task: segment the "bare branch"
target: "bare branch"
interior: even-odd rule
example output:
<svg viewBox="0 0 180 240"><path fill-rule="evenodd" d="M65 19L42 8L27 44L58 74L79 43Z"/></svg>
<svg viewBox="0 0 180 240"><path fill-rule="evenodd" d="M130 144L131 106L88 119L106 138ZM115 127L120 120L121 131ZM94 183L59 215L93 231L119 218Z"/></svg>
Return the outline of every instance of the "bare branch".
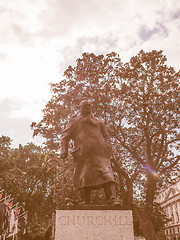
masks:
<svg viewBox="0 0 180 240"><path fill-rule="evenodd" d="M162 132L161 143L159 147L159 149L157 157L155 161L155 165L157 165L159 161L162 154L163 149L164 145L165 138L164 140L165 136L164 132Z"/></svg>
<svg viewBox="0 0 180 240"><path fill-rule="evenodd" d="M139 141L135 147L136 148L140 147L141 143L144 141L144 137L143 135L140 141Z"/></svg>
<svg viewBox="0 0 180 240"><path fill-rule="evenodd" d="M125 140L126 142L125 136L122 129L121 124L120 125L119 123L118 128L125 143ZM112 121L114 131L117 132L117 130L114 124L114 122L112 118L112 116L110 113L111 123ZM120 122L121 122L121 121L120 120Z"/></svg>
<svg viewBox="0 0 180 240"><path fill-rule="evenodd" d="M115 171L119 174L117 175L122 175L126 181L127 187L128 188L127 195L128 193L127 200L127 204L128 206L132 205L133 188L133 184L132 180L129 176L127 172L121 167L119 165L116 160L112 157L111 159L114 166Z"/></svg>
<svg viewBox="0 0 180 240"><path fill-rule="evenodd" d="M159 130L153 134L150 138L151 138L151 142L152 140L155 136L159 135L161 131Z"/></svg>
<svg viewBox="0 0 180 240"><path fill-rule="evenodd" d="M166 140L165 141L164 148L163 148L161 156L161 161L159 161L158 165L157 163L158 167L162 166L163 162L165 158L166 152L167 154L168 144ZM174 160L174 159L175 158L171 159Z"/></svg>
<svg viewBox="0 0 180 240"><path fill-rule="evenodd" d="M136 168L131 178L132 180L133 183L134 181L137 177L139 174L139 168Z"/></svg>
<svg viewBox="0 0 180 240"><path fill-rule="evenodd" d="M168 141L168 145L169 144L180 141L180 138L175 138L177 139L174 139L170 141Z"/></svg>
<svg viewBox="0 0 180 240"><path fill-rule="evenodd" d="M168 170L173 168L180 160L180 156L177 156L177 158L173 163L161 170L160 174L162 174L166 172Z"/></svg>

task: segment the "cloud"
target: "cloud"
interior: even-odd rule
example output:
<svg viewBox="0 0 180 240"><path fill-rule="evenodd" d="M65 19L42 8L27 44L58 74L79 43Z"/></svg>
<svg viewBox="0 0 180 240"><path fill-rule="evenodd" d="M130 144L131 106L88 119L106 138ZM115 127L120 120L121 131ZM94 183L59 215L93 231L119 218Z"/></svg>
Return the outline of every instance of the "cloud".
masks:
<svg viewBox="0 0 180 240"><path fill-rule="evenodd" d="M26 45L33 45L33 38L32 40L33 36L32 33L29 32L19 24L15 23L17 24L11 24L11 29L12 33L15 37L16 41L16 43L22 43Z"/></svg>
<svg viewBox="0 0 180 240"><path fill-rule="evenodd" d="M13 116L14 112L15 112L21 108L23 104L21 101L13 100L6 98L5 99L1 99L0 102L0 118L7 118Z"/></svg>
<svg viewBox="0 0 180 240"><path fill-rule="evenodd" d="M141 40L142 39L144 41L148 41L154 34L158 34L163 36L165 39L168 35L168 31L164 25L162 24L156 24L156 26L152 29L148 29L148 27L144 25L141 26L141 29L140 29L138 34Z"/></svg>
<svg viewBox="0 0 180 240"><path fill-rule="evenodd" d="M0 91L0 96L6 98L4 97L23 99L27 102L33 102L37 100L47 99L49 97L50 93L48 84L53 81L57 81L59 73L58 64L59 61L57 53L54 49L48 47L44 49L44 47L34 47L29 48L15 45L17 46L4 47L0 45L0 49L4 50L6 54L12 61L0 61L0 72L2 81ZM39 93L43 91L47 93L43 95Z"/></svg>
<svg viewBox="0 0 180 240"><path fill-rule="evenodd" d="M153 0L120 1L116 0L109 1L105 0L91 0L87 1L81 0L40 0L26 1L16 0L12 1L8 0L2 4L2 13L0 17L1 22L0 27L0 40L2 47L7 44L11 46L22 46L36 49L41 48L45 51L49 48L57 52L57 56L61 65L61 70L64 65L61 63L65 61L65 65L69 65L77 59L84 51L91 51L97 54L102 53L102 54L114 51L118 52L126 60L133 54L144 48L148 50L157 49L167 50L167 54L171 49L170 44L175 41L175 45L180 46L179 39L180 34L179 31L180 24L178 20L180 15L180 5L178 0L174 0L170 1L166 0L159 1ZM35 61L37 66L41 64L37 61L38 55L31 56L26 50L20 49L20 55L23 50L26 54L24 61L26 65L28 59L33 59L28 63L31 67ZM3 52L6 57L12 58L12 51ZM53 60L53 56L47 56L47 58ZM44 53L43 59L46 59ZM37 71L32 68L33 72ZM31 79L35 79L33 75Z"/></svg>
<svg viewBox="0 0 180 240"><path fill-rule="evenodd" d="M163 29L160 26L167 23L171 18L171 22L179 17L179 12L178 7L174 11L174 6L178 6L178 0L173 1L173 5L166 0L159 2L154 0L148 1L137 0L133 2L129 0L125 1L120 1L114 0L110 1L98 0L100 1L91 0L87 1L81 0L57 0L41 0L24 2L17 0L11 1L7 0L3 8L7 10L1 15L1 22L0 33L1 41L13 43L12 42L30 46L44 44L44 46L49 45L62 48L74 45L76 41L83 38L89 41L96 38L106 40L102 36L108 37L112 35L115 39L110 38L109 43L114 44L119 39L117 46L124 45L127 41L141 43L141 40L147 40L155 33L161 33Z"/></svg>
<svg viewBox="0 0 180 240"><path fill-rule="evenodd" d="M95 0L87 1L80 0L78 1L66 1L54 1L48 2L46 14L41 15L42 29L40 33L47 37L54 36L52 37L71 38L79 38L80 36L89 37L93 35L99 35L105 33L114 28L119 28L127 19L126 15L130 16L126 11L128 6L121 1L93 1Z"/></svg>
<svg viewBox="0 0 180 240"><path fill-rule="evenodd" d="M57 82L61 80L63 73L69 65L76 66L76 59L81 57L83 52L92 52L96 54L105 54L115 51L119 54L123 62L129 61L132 56L137 54L142 48L144 51L161 50L167 55L169 65L179 68L180 56L176 53L180 51L180 4L179 0L163 0L159 1L155 0L128 0L124 1L120 0L90 0L86 1L82 0L33 0L29 1L15 0L1 1L0 8L0 72L2 80L0 91L0 96L6 100L1 100L0 105L1 129L3 124L7 131L16 131L20 125L24 126L25 133L25 125L30 132L28 124L32 121L37 121L42 116L41 111L51 96L48 84L51 82Z"/></svg>
<svg viewBox="0 0 180 240"><path fill-rule="evenodd" d="M98 35L106 33L113 30L120 29L124 30L128 25L132 25L137 15L137 9L134 13L134 4L130 3L130 1L119 1L115 0L109 1L104 1L100 0L98 1L92 0L88 1L80 0L72 1L74 0L58 1L54 0L48 1L37 1L36 3L24 2L17 0L12 1L14 2L6 1L8 3L4 5L5 12L1 16L1 25L0 29L2 40L0 41L8 42L6 41L20 43L21 40L23 44L35 44L37 39L41 39L42 42L48 41L55 38L78 38L83 35L84 36Z"/></svg>
<svg viewBox="0 0 180 240"><path fill-rule="evenodd" d="M11 60L7 54L3 51L0 51L0 61L10 61Z"/></svg>
<svg viewBox="0 0 180 240"><path fill-rule="evenodd" d="M98 35L90 37L83 37L78 38L73 46L67 46L61 49L59 49L59 55L62 56L62 60L60 61L59 68L61 73L63 73L69 65L73 65L72 66L76 65L76 60L77 58L81 58L82 54L82 53L87 52L91 53L92 52L96 54L96 55L101 54L107 55L106 54L114 51L120 53L120 57L122 57L124 61L125 61L129 60L124 56L127 55L126 51L127 51L134 46L136 46L136 40L132 39L133 38L128 38L125 36L121 36L115 33L111 32L103 35Z"/></svg>
<svg viewBox="0 0 180 240"><path fill-rule="evenodd" d="M180 19L180 9L176 10L174 10L176 11L172 13L172 19Z"/></svg>
<svg viewBox="0 0 180 240"><path fill-rule="evenodd" d="M10 0L5 0L7 1L1 2L0 8L1 12L0 19L1 24L0 25L0 42L3 44L20 44L29 45L29 44L33 45L35 39L33 34L35 33L40 26L40 24L38 18L39 14L41 13L43 4L41 6L40 3L44 2L41 0L37 0L36 3L33 1L28 1L14 0L13 2Z"/></svg>
<svg viewBox="0 0 180 240"><path fill-rule="evenodd" d="M0 120L0 136L2 136L2 135L10 137L13 141L13 147L18 147L19 143L20 144L24 145L32 141L33 143L35 139L36 143L37 144L42 144L44 140L40 137L36 137L34 140L32 136L33 135L33 131L31 130L30 126L32 122L32 119L28 118L7 118L1 117Z"/></svg>
<svg viewBox="0 0 180 240"><path fill-rule="evenodd" d="M23 99L13 98L12 99L6 98L1 98L0 103L0 118L3 119L22 119L20 118L32 119L32 121L39 121L42 117L42 113L40 109L44 108L46 101L42 101L40 102L36 100L37 101L32 101L30 102L21 100Z"/></svg>
<svg viewBox="0 0 180 240"><path fill-rule="evenodd" d="M13 147L18 147L19 144L23 144L23 145L34 140L32 137L33 133L30 127L30 126L32 122L32 118L24 117L16 117L15 114L18 110L22 107L23 103L19 101L15 101L10 99L1 99L0 104L0 136L4 135L10 137L13 141ZM38 144L42 144L43 140L43 138L39 137L36 138L36 143Z"/></svg>

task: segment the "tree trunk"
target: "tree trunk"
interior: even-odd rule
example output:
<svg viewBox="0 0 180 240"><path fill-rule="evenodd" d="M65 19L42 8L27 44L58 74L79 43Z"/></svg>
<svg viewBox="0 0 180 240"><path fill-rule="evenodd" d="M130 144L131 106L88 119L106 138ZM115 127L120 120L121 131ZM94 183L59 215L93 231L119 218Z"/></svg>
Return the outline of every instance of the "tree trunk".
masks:
<svg viewBox="0 0 180 240"><path fill-rule="evenodd" d="M124 190L125 194L126 194L124 200L123 198L124 205L128 206L126 207L131 207L132 205L133 190L133 186L131 178L129 176L124 169L120 167L118 163L117 163L115 159L112 159L113 164L114 164L113 168L117 173L120 179L121 178L123 177L125 179L127 188L127 191Z"/></svg>
<svg viewBox="0 0 180 240"><path fill-rule="evenodd" d="M134 213L136 216L139 223L139 227L143 235L146 240L164 240L156 233L154 225L151 219L151 215L152 213L146 210L142 212L135 206L133 208Z"/></svg>

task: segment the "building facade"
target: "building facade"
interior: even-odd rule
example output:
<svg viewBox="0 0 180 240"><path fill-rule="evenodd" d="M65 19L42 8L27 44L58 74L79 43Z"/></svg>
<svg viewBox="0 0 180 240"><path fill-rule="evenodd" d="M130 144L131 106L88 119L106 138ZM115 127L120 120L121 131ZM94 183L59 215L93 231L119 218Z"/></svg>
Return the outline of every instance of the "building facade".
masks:
<svg viewBox="0 0 180 240"><path fill-rule="evenodd" d="M165 227L165 231L166 239L169 240L180 240L180 178L178 178L174 184L167 186L167 187L160 190L156 197L156 202L159 203L164 210L166 215L170 220L166 225Z"/></svg>

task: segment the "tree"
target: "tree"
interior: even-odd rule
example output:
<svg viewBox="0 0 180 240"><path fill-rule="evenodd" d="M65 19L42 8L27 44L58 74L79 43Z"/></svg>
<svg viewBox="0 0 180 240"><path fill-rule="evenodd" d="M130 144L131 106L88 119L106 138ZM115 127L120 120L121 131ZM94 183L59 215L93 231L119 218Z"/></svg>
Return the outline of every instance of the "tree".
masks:
<svg viewBox="0 0 180 240"><path fill-rule="evenodd" d="M30 143L24 146L21 145L17 148L11 148L11 138L3 136L0 139L0 161L1 165L0 176L0 188L4 190L8 196L10 193L13 200L13 204L18 203L21 207L21 213L28 211L28 231L31 237L41 232L44 233L47 226L47 222L51 215L55 209L55 204L53 200L53 191L52 187L54 183L54 169L48 169L46 163L49 158L50 152L43 150L40 146Z"/></svg>
<svg viewBox="0 0 180 240"><path fill-rule="evenodd" d="M178 100L179 94L179 82L180 72L176 72L173 68L166 65L166 56L160 51L144 52L142 49L137 56L132 57L128 63L123 64L118 54L113 52L105 56L85 53L78 59L75 67L69 66L64 73L64 79L59 83L50 85L53 94L51 99L43 110L44 114L43 119L38 123L31 123L34 130L34 135L41 135L46 138L46 148L53 149L58 152L59 146L59 137L69 117L76 112L78 105L82 99L86 98L90 99L93 103L95 113L104 119L105 123L108 127L113 145L113 157L112 159L114 171L118 174L117 180L119 184L120 195L122 202L132 208L138 220L142 232L146 239L160 239L155 228L152 218L156 190L158 189L159 183L163 184L173 178L171 177L179 174L179 157L176 152L179 146L179 104ZM136 200L143 201L143 207L140 208Z"/></svg>

